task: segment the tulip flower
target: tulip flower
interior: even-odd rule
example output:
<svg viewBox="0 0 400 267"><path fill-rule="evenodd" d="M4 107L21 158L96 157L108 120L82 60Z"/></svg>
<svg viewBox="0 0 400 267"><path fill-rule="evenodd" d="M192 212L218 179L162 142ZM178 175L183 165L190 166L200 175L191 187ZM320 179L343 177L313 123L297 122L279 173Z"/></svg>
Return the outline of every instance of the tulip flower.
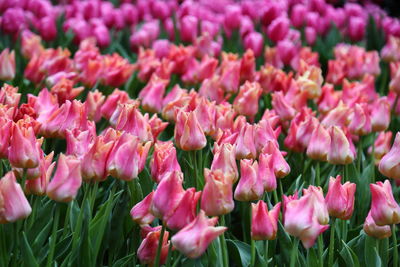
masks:
<svg viewBox="0 0 400 267"><path fill-rule="evenodd" d="M393 145L389 152L384 156L382 158L380 161L379 166L379 171L384 175L390 178L396 179L400 179L400 156L399 158L400 152L400 134L399 131L396 135Z"/></svg>
<svg viewBox="0 0 400 267"><path fill-rule="evenodd" d="M375 238L382 239L390 237L392 234L390 225L386 225L380 226L376 224L372 216L370 211L368 214L364 223L363 228L366 234Z"/></svg>
<svg viewBox="0 0 400 267"><path fill-rule="evenodd" d="M161 112L162 106L162 100L167 86L169 82L169 80L163 79L154 73L150 80L147 84L140 92L139 97L142 101L142 105L144 110L155 113L160 112Z"/></svg>
<svg viewBox="0 0 400 267"><path fill-rule="evenodd" d="M173 246L186 256L189 258L196 258L202 255L205 251L210 243L216 238L227 230L227 228L222 226L214 227L217 222L218 218L214 217L209 220L201 209L196 218L192 222L182 229L171 238Z"/></svg>
<svg viewBox="0 0 400 267"><path fill-rule="evenodd" d="M6 81L9 80L13 80L15 76L16 69L15 54L13 50L10 54L8 47L1 52L0 57L0 80Z"/></svg>
<svg viewBox="0 0 400 267"><path fill-rule="evenodd" d="M291 169L289 165L283 156L282 153L274 142L270 141L268 141L264 148L263 147L262 153L269 154L271 154L273 163L272 164L274 171L275 174L277 178L282 178L286 176L290 173Z"/></svg>
<svg viewBox="0 0 400 267"><path fill-rule="evenodd" d="M390 123L391 112L390 109L390 105L388 100L387 97L382 97L372 104L372 108L370 114L371 119L372 131L376 132L385 131L388 127Z"/></svg>
<svg viewBox="0 0 400 267"><path fill-rule="evenodd" d="M277 183L276 178L273 167L273 156L270 154L263 154L263 153L259 155L258 178L262 181L264 187L264 191L269 192L271 192L277 188Z"/></svg>
<svg viewBox="0 0 400 267"><path fill-rule="evenodd" d="M334 164L343 164L343 165L351 163L354 159L354 156L352 151L351 150L349 141L344 133L340 128L336 126L332 126L329 130L331 141L330 145L327 159L329 163Z"/></svg>
<svg viewBox="0 0 400 267"><path fill-rule="evenodd" d="M339 174L336 178L330 177L329 183L329 187L328 192L325 199L329 213L329 215L338 218L342 220L347 220L351 218L354 208L354 196L356 189L356 184L348 182L344 183L346 184L341 185L341 177Z"/></svg>
<svg viewBox="0 0 400 267"><path fill-rule="evenodd" d="M327 161L328 153L330 148L331 138L328 131L326 130L322 124L319 124L313 131L310 138L309 144L307 148L307 156L311 158L312 159L322 161Z"/></svg>
<svg viewBox="0 0 400 267"><path fill-rule="evenodd" d="M353 110L353 113L351 117L351 121L348 127L349 127L349 131L353 134L361 136L370 133L372 129L371 124L371 119L367 111L367 107L365 105L357 104L356 104Z"/></svg>
<svg viewBox="0 0 400 267"><path fill-rule="evenodd" d="M235 144L236 147L235 150L236 159L243 159L256 158L257 154L257 153L254 141L254 126L248 123L246 123L246 124L242 126L240 130L237 138Z"/></svg>
<svg viewBox="0 0 400 267"><path fill-rule="evenodd" d="M48 197L56 201L64 202L68 202L72 200L76 197L78 189L80 188L82 182L81 169L81 164L79 160L72 156L65 156L64 154L60 154L58 161L57 168L53 178L48 185L46 191Z"/></svg>
<svg viewBox="0 0 400 267"><path fill-rule="evenodd" d="M274 19L270 25L268 27L267 33L269 38L273 41L276 42L283 40L288 33L289 31L289 26L290 22L289 21L286 17L282 16L281 17Z"/></svg>
<svg viewBox="0 0 400 267"><path fill-rule="evenodd" d="M262 181L258 175L258 165L257 161L243 159L240 162L240 170L241 176L240 178L234 194L234 198L239 201L250 201L257 200L261 198L264 192L264 185Z"/></svg>
<svg viewBox="0 0 400 267"><path fill-rule="evenodd" d="M175 127L174 136L176 143L178 147L185 151L199 150L205 147L207 142L206 138L194 112L186 112L181 110L178 113Z"/></svg>
<svg viewBox="0 0 400 267"><path fill-rule="evenodd" d="M255 82L251 83L247 81L244 85L240 87L239 93L236 97L234 101L233 106L236 112L243 115L248 116L252 120L253 120L258 111L258 107L259 97L261 96L262 90L259 83Z"/></svg>
<svg viewBox="0 0 400 267"><path fill-rule="evenodd" d="M267 204L260 199L256 204L252 202L252 210L251 233L251 238L254 240L272 240L276 238L277 230L278 230L277 223L279 215L281 203L280 202L275 205L271 211L268 211Z"/></svg>
<svg viewBox="0 0 400 267"><path fill-rule="evenodd" d="M235 146L232 145L228 143L226 143L219 145L216 142L214 145L214 156L211 165L211 170L213 171L220 170L223 172L224 176L229 177L233 182L234 183L237 181L238 177L238 171L236 162L235 157Z"/></svg>
<svg viewBox="0 0 400 267"><path fill-rule="evenodd" d="M101 117L101 108L105 100L105 96L97 89L93 91L88 92L85 103L86 106L88 111L88 119L92 120L96 122L100 121Z"/></svg>
<svg viewBox="0 0 400 267"><path fill-rule="evenodd" d="M25 188L25 192L28 194L43 195L46 193L46 190L52 174L53 170L55 166L55 162L52 162L53 158L54 152L52 152L46 156L40 161L38 169L39 169L39 175L38 177L34 179L30 179L26 180ZM27 173L27 177L30 170L32 170L33 169L28 169Z"/></svg>
<svg viewBox="0 0 400 267"><path fill-rule="evenodd" d="M13 172L8 172L4 177L0 179L0 222L1 224L13 222L18 220L23 219L30 215L32 210L28 201L27 200L21 187L16 181L16 178Z"/></svg>
<svg viewBox="0 0 400 267"><path fill-rule="evenodd" d="M168 172L162 179L153 195L153 199L151 209L151 213L158 218L162 219L163 221L167 221L173 214L176 209L180 203L183 196L185 192L182 186L183 180L183 174L179 171L175 171L171 172Z"/></svg>
<svg viewBox="0 0 400 267"><path fill-rule="evenodd" d="M8 150L12 133L12 128L13 122L4 118L1 118L0 121L0 159L8 158Z"/></svg>
<svg viewBox="0 0 400 267"><path fill-rule="evenodd" d="M392 189L389 180L385 180L385 183L379 182L375 184L370 184L371 193L372 197L371 211L371 215L373 219L378 226L397 224L400 223L400 208L393 196Z"/></svg>
<svg viewBox="0 0 400 267"><path fill-rule="evenodd" d="M209 216L218 216L230 213L234 209L234 205L232 189L232 180L230 176L225 174L221 169L211 170L205 168L204 173L205 183L201 197L201 209L204 210L205 214Z"/></svg>
<svg viewBox="0 0 400 267"><path fill-rule="evenodd" d="M151 215L150 209L152 202L154 191L153 191L147 195L143 200L138 203L131 209L130 213L132 220L142 226L143 225L147 225L152 223L155 218L152 214Z"/></svg>
<svg viewBox="0 0 400 267"><path fill-rule="evenodd" d="M389 152L391 148L392 132L388 131L389 132L383 132L379 133L379 134L374 142L374 149L371 146L368 150L368 153L372 154L372 149L374 153L375 165L379 165L380 162L383 157Z"/></svg>
<svg viewBox="0 0 400 267"><path fill-rule="evenodd" d="M151 267L155 263L161 232L161 228L157 228L156 230L151 231L147 234L138 248L137 255L139 259L142 264L149 264ZM162 240L162 244L160 258L160 264L164 264L167 258L169 247L169 240L168 242L169 232L165 230Z"/></svg>
<svg viewBox="0 0 400 267"><path fill-rule="evenodd" d="M307 189L303 189L303 195L305 196L309 194L313 196L310 200L312 204L313 206L314 204L314 214L317 218L319 223L324 225L329 223L329 214L326 201L325 200L323 194L322 188L318 186L318 187L310 185Z"/></svg>
<svg viewBox="0 0 400 267"><path fill-rule="evenodd" d="M173 145L172 141L165 142L157 141L154 146L153 156L150 162L150 168L151 176L158 184L163 177L163 175L169 172L174 171L181 171L181 168L177 160L176 151L175 147Z"/></svg>
<svg viewBox="0 0 400 267"><path fill-rule="evenodd" d="M315 198L313 194L308 194L298 199L293 199L284 196L284 226L286 231L290 234L294 236L299 238L302 242L305 248L309 248L313 246L317 237L329 228L329 225L321 225L317 217L314 213L314 204Z"/></svg>

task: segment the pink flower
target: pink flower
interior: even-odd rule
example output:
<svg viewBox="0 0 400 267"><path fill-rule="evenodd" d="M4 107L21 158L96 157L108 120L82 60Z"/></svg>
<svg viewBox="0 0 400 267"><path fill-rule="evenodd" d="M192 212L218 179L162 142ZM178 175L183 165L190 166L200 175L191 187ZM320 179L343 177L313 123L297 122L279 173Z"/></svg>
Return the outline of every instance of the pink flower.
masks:
<svg viewBox="0 0 400 267"><path fill-rule="evenodd" d="M388 131L389 132L380 132L378 136L374 142L374 153L375 165L379 165L380 162L383 157L389 152L391 148L392 132ZM368 148L368 153L372 154L372 147Z"/></svg>
<svg viewBox="0 0 400 267"><path fill-rule="evenodd" d="M308 147L307 148L307 156L311 158L312 159L322 161L327 161L328 152L330 147L330 143L331 141L329 133L324 127L322 124L318 124L318 126L313 130Z"/></svg>
<svg viewBox="0 0 400 267"><path fill-rule="evenodd" d="M251 233L251 238L254 240L272 240L276 238L277 231L278 229L277 224L280 210L281 202L277 203L271 211L268 211L267 204L260 199L256 204L252 203L252 210Z"/></svg>
<svg viewBox="0 0 400 267"><path fill-rule="evenodd" d="M52 162L53 158L54 152L52 152L43 158L41 160L38 167L37 166L39 173L37 178L33 179L26 180L25 188L25 192L28 194L43 195L46 193L46 190L52 174L53 170L55 166L55 162ZM27 173L27 177L30 170L35 170L33 169L28 169Z"/></svg>
<svg viewBox="0 0 400 267"><path fill-rule="evenodd" d="M384 175L390 178L396 179L400 179L400 164L399 166L400 160L400 133L397 133L392 147L388 153L381 158L379 165L379 171Z"/></svg>
<svg viewBox="0 0 400 267"><path fill-rule="evenodd" d="M325 198L330 216L336 217L342 220L347 220L351 218L354 208L354 196L356 189L356 184L347 182L341 186L341 177L339 174L336 178L330 177L329 183L329 187L328 192Z"/></svg>
<svg viewBox="0 0 400 267"><path fill-rule="evenodd" d="M283 152L280 151L275 142L269 141L268 141L262 151L262 153L269 154L273 155L272 156L272 164L274 171L275 174L277 178L282 178L289 174L291 170L289 165L286 161L282 154Z"/></svg>
<svg viewBox="0 0 400 267"><path fill-rule="evenodd" d="M217 222L218 218L216 217L209 219L206 217L204 211L200 210L200 211L196 218L189 224L174 235L171 239L173 246L186 256L189 258L196 258L202 255L205 251L210 243L216 238L227 230L227 228L222 226L214 227Z"/></svg>
<svg viewBox="0 0 400 267"><path fill-rule="evenodd" d="M187 112L180 110L177 116L174 134L175 141L177 146L183 150L188 151L199 150L205 147L207 142L206 138L194 112Z"/></svg>
<svg viewBox="0 0 400 267"><path fill-rule="evenodd" d="M385 180L385 183L379 182L375 184L370 184L371 193L372 197L371 210L371 215L375 222L379 226L396 224L400 223L400 208L393 196L392 189L389 180Z"/></svg>
<svg viewBox="0 0 400 267"><path fill-rule="evenodd" d="M4 159L8 158L8 151L12 134L12 128L13 122L10 120L5 119L7 118L1 118L0 121L0 158Z"/></svg>
<svg viewBox="0 0 400 267"><path fill-rule="evenodd" d="M240 162L240 170L241 176L240 178L234 194L234 198L239 201L250 201L257 200L261 198L264 192L264 185L262 181L258 175L258 165L257 161L243 159Z"/></svg>
<svg viewBox="0 0 400 267"><path fill-rule="evenodd" d="M391 115L391 110L389 102L387 98L388 97L382 97L378 99L371 105L372 107L370 113L371 123L372 127L372 131L377 132L384 131L389 127Z"/></svg>
<svg viewBox="0 0 400 267"><path fill-rule="evenodd" d="M227 176L223 171L219 169L215 170L210 170L206 168L204 170L205 186L204 186L201 198L201 209L204 210L205 214L209 216L218 216L230 213L234 209L234 204L232 190L232 181L231 177Z"/></svg>
<svg viewBox="0 0 400 267"><path fill-rule="evenodd" d="M161 227L157 227L159 228L152 229L145 237L139 247L137 253L139 259L142 264L149 264L150 267L154 264L157 253L161 232ZM165 263L168 254L169 246L168 235L169 237L169 232L165 230L162 240L162 244L160 258L160 263L161 265Z"/></svg>
<svg viewBox="0 0 400 267"><path fill-rule="evenodd" d="M346 136L344 132L338 127L336 126L332 126L329 131L331 139L328 155L327 159L329 163L334 164L343 164L343 165L351 163L354 159L354 156L352 151L351 150L349 141Z"/></svg>
<svg viewBox="0 0 400 267"><path fill-rule="evenodd" d="M191 15L187 15L182 18L180 22L180 36L182 41L185 42L189 42L193 43L195 40L198 34L198 18Z"/></svg>
<svg viewBox="0 0 400 267"><path fill-rule="evenodd" d="M87 96L86 99L85 103L87 110L88 115L88 119L93 121L96 122L100 121L102 115L101 112L101 108L105 100L105 96L99 91L97 89L94 91L90 91Z"/></svg>
<svg viewBox="0 0 400 267"><path fill-rule="evenodd" d="M151 224L155 218L152 214L151 215L150 208L152 203L154 191L153 191L147 195L143 200L139 202L131 209L130 213L132 220L142 226L143 225Z"/></svg>
<svg viewBox="0 0 400 267"><path fill-rule="evenodd" d="M362 40L365 34L366 28L366 23L364 19L360 17L350 17L349 21L348 30L348 34L351 40L354 41L358 41Z"/></svg>
<svg viewBox="0 0 400 267"><path fill-rule="evenodd" d="M246 81L245 84L240 87L239 93L236 97L233 103L234 110L239 114L247 116L252 120L253 120L258 111L258 103L262 92L262 88L258 82L250 82Z"/></svg>
<svg viewBox="0 0 400 267"><path fill-rule="evenodd" d="M155 74L153 74L150 80L144 88L140 91L139 96L139 97L142 101L142 106L145 111L152 112L154 113L161 112L162 106L162 102L165 91L167 86L169 82L169 80L163 79L158 76Z"/></svg>
<svg viewBox="0 0 400 267"><path fill-rule="evenodd" d="M257 153L254 141L254 126L246 122L246 124L242 126L240 130L237 138L235 143L236 147L235 151L236 159L243 159L256 158L257 154Z"/></svg>
<svg viewBox="0 0 400 267"><path fill-rule="evenodd" d="M48 197L56 201L64 202L68 202L72 200L76 197L78 189L80 188L82 182L81 169L81 164L79 160L72 156L65 156L64 154L60 154L58 161L57 168L53 178L48 185L46 191Z"/></svg>
<svg viewBox="0 0 400 267"><path fill-rule="evenodd" d="M262 55L264 42L262 34L258 32L252 32L248 34L247 34L244 39L244 45L246 50L249 49L250 49L254 52L254 56L257 57L261 56Z"/></svg>
<svg viewBox="0 0 400 267"><path fill-rule="evenodd" d="M286 17L282 16L280 16L272 21L272 22L268 27L267 33L269 38L276 43L281 40L285 38L289 31L289 26L290 22L289 21Z"/></svg>
<svg viewBox="0 0 400 267"><path fill-rule="evenodd" d="M366 234L375 238L382 239L390 237L392 235L391 228L389 225L379 226L376 224L372 216L371 215L371 211L370 211L367 216L363 226L363 228Z"/></svg>
<svg viewBox="0 0 400 267"><path fill-rule="evenodd" d="M153 156L150 162L150 166L151 174L152 178L158 183L160 182L163 177L163 175L169 172L176 171L181 171L180 165L177 160L176 151L175 147L173 145L172 141L165 142L157 141L154 146Z"/></svg>
<svg viewBox="0 0 400 267"><path fill-rule="evenodd" d="M258 177L262 182L264 187L264 191L269 192L270 192L276 189L277 185L276 177L274 172L273 165L273 158L272 154L265 154L261 153L259 156Z"/></svg>
<svg viewBox="0 0 400 267"><path fill-rule="evenodd" d="M22 189L20 185L16 181L16 177L12 171L7 173L4 177L0 179L0 223L6 223L13 222L18 220L23 219L30 215L32 210L29 203L26 198Z"/></svg>
<svg viewBox="0 0 400 267"><path fill-rule="evenodd" d="M8 80L12 80L14 79L16 70L15 55L14 51L13 50L10 54L8 47L1 52L0 57L0 80L6 81Z"/></svg>
<svg viewBox="0 0 400 267"><path fill-rule="evenodd" d="M350 132L353 134L361 136L361 135L365 135L371 132L372 129L371 124L371 119L368 113L366 105L358 104L356 104L352 111L351 120L351 121L348 127Z"/></svg>
<svg viewBox="0 0 400 267"><path fill-rule="evenodd" d="M237 181L238 177L238 171L235 156L235 148L232 144L226 143L219 145L216 142L214 145L214 155L213 160L211 164L211 171L221 170L225 177L227 177L233 181L233 183Z"/></svg>

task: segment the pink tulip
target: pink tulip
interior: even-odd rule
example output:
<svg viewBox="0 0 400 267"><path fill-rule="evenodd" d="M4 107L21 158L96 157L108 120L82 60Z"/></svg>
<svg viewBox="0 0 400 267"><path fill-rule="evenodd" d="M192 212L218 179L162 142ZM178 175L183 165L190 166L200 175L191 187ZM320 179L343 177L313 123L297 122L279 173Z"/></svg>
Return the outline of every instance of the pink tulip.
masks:
<svg viewBox="0 0 400 267"><path fill-rule="evenodd" d="M286 161L282 154L282 153L274 142L270 141L268 141L262 151L262 153L269 154L273 155L272 156L273 163L272 164L274 171L275 174L277 178L282 178L286 176L290 173L291 170L289 165Z"/></svg>
<svg viewBox="0 0 400 267"><path fill-rule="evenodd" d="M269 38L276 43L279 41L283 40L285 38L289 31L289 21L286 17L282 16L273 20L271 24L268 27L267 33Z"/></svg>
<svg viewBox="0 0 400 267"><path fill-rule="evenodd" d="M294 236L299 238L302 242L305 248L309 248L313 246L317 237L329 228L329 225L321 225L318 220L314 213L314 206L313 202L315 198L313 194L308 194L298 199L294 198L289 198L284 195L284 226L286 231L290 234Z"/></svg>
<svg viewBox="0 0 400 267"><path fill-rule="evenodd" d="M274 109L282 120L292 120L296 113L296 111L288 102L285 98L282 92L277 92L272 94L272 105Z"/></svg>
<svg viewBox="0 0 400 267"><path fill-rule="evenodd" d="M4 177L0 179L0 224L8 223L23 219L30 215L32 210L29 203L26 198L22 189L20 185L16 182L16 178L13 172L8 172Z"/></svg>
<svg viewBox="0 0 400 267"><path fill-rule="evenodd" d="M195 40L198 34L198 18L191 15L187 15L181 19L180 28L180 36L183 42L189 42L193 43Z"/></svg>
<svg viewBox="0 0 400 267"><path fill-rule="evenodd" d="M330 135L331 139L331 143L330 145L327 159L329 163L334 164L341 164L343 165L351 163L354 159L354 156L352 151L351 150L349 141L344 133L340 128L336 126L332 126L329 130Z"/></svg>
<svg viewBox="0 0 400 267"><path fill-rule="evenodd" d="M239 93L236 97L233 103L234 108L237 113L242 115L247 116L252 120L253 120L258 111L258 103L262 92L262 88L258 82L253 82L251 83L246 80L245 84L240 87Z"/></svg>
<svg viewBox="0 0 400 267"><path fill-rule="evenodd" d="M236 147L235 151L236 159L243 159L256 158L257 154L257 153L254 141L254 126L248 123L246 123L246 124L242 126L240 130L237 138L235 143Z"/></svg>
<svg viewBox="0 0 400 267"><path fill-rule="evenodd" d="M139 247L137 253L139 259L142 264L147 264L152 267L155 262L158 247L161 233L161 227L150 230L145 237ZM169 249L169 240L168 242L169 232L165 230L162 240L161 252L160 257L160 262L159 260L160 265L164 264L166 261Z"/></svg>
<svg viewBox="0 0 400 267"><path fill-rule="evenodd" d="M324 225L329 223L329 214L326 202L324 198L322 188L320 187L310 185L307 189L303 189L303 194L304 196L308 195L312 195L311 202L314 207L314 216L316 216L320 224Z"/></svg>
<svg viewBox="0 0 400 267"><path fill-rule="evenodd" d="M315 44L317 37L317 33L315 29L311 27L306 27L305 30L305 35L307 43L307 44L311 46Z"/></svg>
<svg viewBox="0 0 400 267"><path fill-rule="evenodd" d="M175 171L166 173L157 187L156 191L154 192L152 205L151 208L151 213L158 218L166 221L172 216L180 203L185 192L182 186L183 180L183 174L179 171Z"/></svg>
<svg viewBox="0 0 400 267"><path fill-rule="evenodd" d="M356 104L354 108L353 107L353 112L351 117L351 121L348 127L350 132L355 135L359 135L360 136L365 135L371 132L372 129L371 124L371 119L367 111L367 106L365 105Z"/></svg>
<svg viewBox="0 0 400 267"><path fill-rule="evenodd" d="M384 175L387 177L395 179L400 179L400 167L399 162L400 164L400 133L397 133L394 141L393 145L388 153L381 158L379 165L379 171Z"/></svg>
<svg viewBox="0 0 400 267"><path fill-rule="evenodd" d="M232 181L231 177L227 176L221 169L211 170L205 168L204 170L205 186L204 186L201 198L201 209L204 210L205 214L209 216L218 216L230 213L234 208L234 204L232 190Z"/></svg>
<svg viewBox="0 0 400 267"><path fill-rule="evenodd" d="M238 171L236 162L235 157L235 148L232 144L226 143L219 145L216 142L214 145L214 155L213 160L211 164L211 171L221 170L225 177L229 177L232 181L234 183L237 181L238 177Z"/></svg>
<svg viewBox="0 0 400 267"><path fill-rule="evenodd" d="M143 170L147 157L148 152L151 146L151 142L147 142L144 144L140 143L138 138L129 134L123 134L119 139L113 146L111 150L107 159L106 168L108 173L113 177L127 181L137 178L137 175Z"/></svg>
<svg viewBox="0 0 400 267"><path fill-rule="evenodd" d="M149 112L158 113L156 112L161 112L162 106L162 100L167 86L169 82L168 80L160 78L155 73L151 78L149 82L147 84L140 92L139 97L142 101L142 105L144 110Z"/></svg>
<svg viewBox="0 0 400 267"><path fill-rule="evenodd" d="M348 34L351 40L354 41L358 41L362 40L365 34L366 28L366 23L364 19L360 17L350 17L349 21L348 30Z"/></svg>
<svg viewBox="0 0 400 267"><path fill-rule="evenodd" d="M257 200L261 198L264 192L264 185L262 181L258 175L258 162L244 159L240 161L240 170L241 176L240 178L234 194L234 198L239 201L250 201Z"/></svg>
<svg viewBox="0 0 400 267"><path fill-rule="evenodd" d="M52 152L46 156L42 159L41 160L38 167L37 167L39 172L38 177L34 179L30 179L26 180L25 188L25 192L28 194L40 195L44 195L46 192L47 187L51 177L53 170L55 166L55 162L52 162L53 158L54 152ZM30 170L34 170L32 169L28 169L27 173L27 177Z"/></svg>
<svg viewBox="0 0 400 267"><path fill-rule="evenodd" d="M322 161L327 161L328 153L330 146L331 139L329 133L324 127L321 123L313 130L310 140L309 144L307 148L307 156L311 158L312 159Z"/></svg>
<svg viewBox="0 0 400 267"><path fill-rule="evenodd" d="M371 211L370 211L367 216L363 226L363 228L366 234L375 238L382 239L390 237L392 235L391 228L389 225L379 226L376 224L372 216L371 215Z"/></svg>
<svg viewBox="0 0 400 267"><path fill-rule="evenodd" d="M202 255L205 251L210 243L216 238L227 230L227 228L222 226L214 227L217 222L218 218L216 217L209 219L206 217L204 211L200 210L200 211L196 218L189 224L174 235L171 239L173 246L186 256L189 258L196 258Z"/></svg>
<svg viewBox="0 0 400 267"><path fill-rule="evenodd" d="M26 128L21 128L19 125L15 124L13 126L13 133L10 142L8 158L12 166L19 168L36 168L39 164L39 158L41 150L40 145L36 139L34 131L32 127Z"/></svg>
<svg viewBox="0 0 400 267"><path fill-rule="evenodd" d="M354 208L354 196L356 189L356 184L347 182L341 186L341 177L339 174L336 178L330 177L329 183L329 187L328 192L325 198L330 216L338 218L342 220L347 220L351 218Z"/></svg>
<svg viewBox="0 0 400 267"><path fill-rule="evenodd" d="M48 197L56 201L65 202L71 201L75 198L80 187L82 182L81 169L81 164L79 160L72 156L65 156L64 154L60 154L58 161L57 168L53 178L48 185L46 191Z"/></svg>
<svg viewBox="0 0 400 267"><path fill-rule="evenodd" d="M252 32L248 34L247 34L244 39L244 45L246 50L249 49L251 49L254 53L255 57L258 57L262 55L263 50L264 46L264 42L262 34L257 32Z"/></svg>
<svg viewBox="0 0 400 267"><path fill-rule="evenodd" d="M220 79L220 84L223 90L228 93L236 93L239 87L241 61L237 60L237 56L236 56L232 54L227 54L223 52L222 55L222 62L220 72L221 70Z"/></svg>
<svg viewBox="0 0 400 267"><path fill-rule="evenodd" d="M375 184L370 184L371 193L372 197L371 211L371 215L375 222L379 226L396 224L400 223L400 208L393 196L392 189L389 180L385 180L385 183L379 182Z"/></svg>
<svg viewBox="0 0 400 267"><path fill-rule="evenodd" d="M207 142L206 138L202 129L194 112L186 112L181 110L178 113L175 127L174 136L177 146L183 150L188 151L199 150L205 147Z"/></svg>
<svg viewBox="0 0 400 267"><path fill-rule="evenodd" d="M259 155L259 159L258 176L259 178L262 182L264 187L264 191L269 192L271 192L277 188L277 182L273 166L273 158L272 154L263 154L263 153Z"/></svg>
<svg viewBox="0 0 400 267"><path fill-rule="evenodd" d="M251 238L254 240L272 240L276 238L278 228L277 224L280 210L281 204L280 202L275 205L271 211L268 211L267 204L260 199L256 204L252 202L252 210L251 233Z"/></svg>
<svg viewBox="0 0 400 267"><path fill-rule="evenodd" d="M379 133L379 134L374 142L374 153L375 165L379 165L380 162L383 157L389 152L391 148L392 132L388 131L389 132L383 132ZM372 147L368 148L368 153L372 154Z"/></svg>
<svg viewBox="0 0 400 267"><path fill-rule="evenodd" d="M153 156L150 162L150 169L152 178L158 183L160 182L164 175L169 172L176 171L181 171L180 165L177 160L176 151L175 147L173 145L172 141L165 142L157 141L154 146Z"/></svg>
<svg viewBox="0 0 400 267"><path fill-rule="evenodd" d="M142 226L143 225L147 225L152 223L155 218L152 214L151 215L150 208L152 203L154 192L153 190L152 192L147 195L143 200L138 203L131 209L130 213L132 220Z"/></svg>
<svg viewBox="0 0 400 267"><path fill-rule="evenodd" d="M184 192L180 202L177 206L172 215L168 218L166 222L169 229L177 231L181 229L187 225L195 219L196 215L197 204L199 199L201 195L201 192L196 192L196 188L189 188Z"/></svg>
<svg viewBox="0 0 400 267"><path fill-rule="evenodd" d="M311 137L314 130L318 127L319 123L318 119L311 115L309 115L305 120L300 123L297 129L296 134L296 141L304 148L308 148L310 144Z"/></svg>
<svg viewBox="0 0 400 267"><path fill-rule="evenodd" d="M306 6L302 4L297 4L295 5L294 5L291 11L291 14L290 18L293 26L297 28L298 28L302 27L305 21L307 10Z"/></svg>
<svg viewBox="0 0 400 267"><path fill-rule="evenodd" d="M1 52L0 57L0 80L6 81L8 80L12 80L14 79L16 70L15 55L14 51L11 52L10 53L8 47Z"/></svg>
<svg viewBox="0 0 400 267"><path fill-rule="evenodd" d="M12 134L12 128L13 122L10 120L5 119L7 118L1 118L0 121L0 159L4 159L8 158L8 151Z"/></svg>
<svg viewBox="0 0 400 267"><path fill-rule="evenodd" d="M374 102L371 109L370 114L371 119L372 131L377 132L384 131L389 127L391 114L389 101L388 101L387 97L381 97Z"/></svg>

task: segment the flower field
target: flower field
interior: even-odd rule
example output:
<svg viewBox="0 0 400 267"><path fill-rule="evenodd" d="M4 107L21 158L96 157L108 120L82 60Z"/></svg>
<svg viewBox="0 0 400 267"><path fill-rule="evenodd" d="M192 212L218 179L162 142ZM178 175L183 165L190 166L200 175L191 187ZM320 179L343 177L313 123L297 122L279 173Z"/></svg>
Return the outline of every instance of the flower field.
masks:
<svg viewBox="0 0 400 267"><path fill-rule="evenodd" d="M262 266L399 266L400 183L400 22L381 2L320 0L213 0L60 1L40 0L2 0L0 7L0 266L54 267L91 266L197 266L247 267Z"/></svg>

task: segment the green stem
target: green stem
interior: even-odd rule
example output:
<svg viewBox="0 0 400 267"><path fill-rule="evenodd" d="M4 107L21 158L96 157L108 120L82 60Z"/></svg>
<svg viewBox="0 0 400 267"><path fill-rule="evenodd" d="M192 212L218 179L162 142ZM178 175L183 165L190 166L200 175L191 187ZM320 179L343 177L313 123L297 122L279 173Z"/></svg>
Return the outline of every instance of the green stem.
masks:
<svg viewBox="0 0 400 267"><path fill-rule="evenodd" d="M267 267L268 265L268 240L265 240L264 243L264 256L265 264L266 264L265 266Z"/></svg>
<svg viewBox="0 0 400 267"><path fill-rule="evenodd" d="M192 151L190 151L191 158L191 162L193 169L194 182L194 186L196 189L197 191L198 185L197 178L198 180L197 171L198 171L197 167L196 150Z"/></svg>
<svg viewBox="0 0 400 267"><path fill-rule="evenodd" d="M375 152L375 145L376 133L372 133L373 139L372 137L373 141L372 146L371 161L372 165L371 163L372 168L371 183L375 183L375 154L374 156Z"/></svg>
<svg viewBox="0 0 400 267"><path fill-rule="evenodd" d="M298 251L299 239L295 237L294 238L294 242L291 253L290 258L290 267L294 267L298 265L296 265L297 259L298 253L297 253Z"/></svg>
<svg viewBox="0 0 400 267"><path fill-rule="evenodd" d="M167 259L166 265L167 267L171 266L171 258L170 256L172 248L172 243L171 240L169 246L168 250Z"/></svg>
<svg viewBox="0 0 400 267"><path fill-rule="evenodd" d="M279 201L277 193L277 190L276 188L273 192L274 202L275 200L275 206Z"/></svg>
<svg viewBox="0 0 400 267"><path fill-rule="evenodd" d="M250 266L252 266L253 267L255 263L255 242L252 238L251 240L251 262Z"/></svg>
<svg viewBox="0 0 400 267"><path fill-rule="evenodd" d="M161 232L157 249L157 251L154 266L156 267L160 266L160 262L161 252L163 241L164 235L166 228L166 224L164 223L163 222Z"/></svg>
<svg viewBox="0 0 400 267"><path fill-rule="evenodd" d="M321 233L318 237L318 246L319 262L319 266L322 267L323 267L323 249L324 245L323 242L322 235Z"/></svg>
<svg viewBox="0 0 400 267"><path fill-rule="evenodd" d="M181 257L182 259L182 254L179 254L178 258L176 259L172 267L177 267L180 263Z"/></svg>
<svg viewBox="0 0 400 267"><path fill-rule="evenodd" d="M318 160L316 163L316 167L315 171L316 175L315 173L316 177L316 185L318 186L322 185L320 183L320 163Z"/></svg>
<svg viewBox="0 0 400 267"><path fill-rule="evenodd" d="M229 265L229 261L228 257L227 246L225 238L225 234L224 233L219 237L220 239L220 243L222 254L223 267L228 267ZM220 217L220 224L221 226L225 226L225 217L226 216L222 215Z"/></svg>
<svg viewBox="0 0 400 267"><path fill-rule="evenodd" d="M359 174L361 171L361 160L363 152L362 150L363 146L362 141L362 137L360 136L357 149L357 169Z"/></svg>
<svg viewBox="0 0 400 267"><path fill-rule="evenodd" d="M393 267L398 267L399 260L398 257L397 240L396 233L396 226L394 223L392 226L393 248Z"/></svg>
<svg viewBox="0 0 400 267"><path fill-rule="evenodd" d="M335 235L335 230L336 220L337 219L333 218L331 227L330 232L330 238L329 251L328 266L333 266L334 247Z"/></svg>
<svg viewBox="0 0 400 267"><path fill-rule="evenodd" d="M56 242L57 236L58 223L59 219L60 211L60 209L56 204L55 209L55 217L53 223L53 227L51 237L49 253L47 258L47 262L46 266L49 267L51 267L53 264L53 260L55 249Z"/></svg>

